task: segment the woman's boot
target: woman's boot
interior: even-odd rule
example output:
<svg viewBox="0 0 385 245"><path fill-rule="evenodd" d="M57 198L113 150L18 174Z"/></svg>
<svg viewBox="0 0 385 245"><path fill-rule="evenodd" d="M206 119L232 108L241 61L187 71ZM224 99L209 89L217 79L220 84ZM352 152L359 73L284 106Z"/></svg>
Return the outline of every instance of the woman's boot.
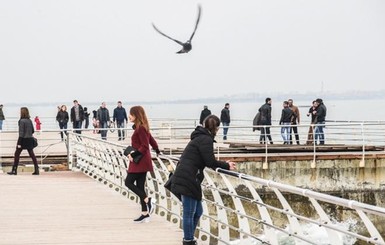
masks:
<svg viewBox="0 0 385 245"><path fill-rule="evenodd" d="M17 168L18 166L17 165L13 165L12 168L11 172L7 172L7 174L12 175L17 175Z"/></svg>
<svg viewBox="0 0 385 245"><path fill-rule="evenodd" d="M33 171L32 175L39 175L39 168L37 164L35 165L34 166L34 173Z"/></svg>
<svg viewBox="0 0 385 245"><path fill-rule="evenodd" d="M194 240L188 240L190 241L183 240L183 245L197 245L197 242Z"/></svg>

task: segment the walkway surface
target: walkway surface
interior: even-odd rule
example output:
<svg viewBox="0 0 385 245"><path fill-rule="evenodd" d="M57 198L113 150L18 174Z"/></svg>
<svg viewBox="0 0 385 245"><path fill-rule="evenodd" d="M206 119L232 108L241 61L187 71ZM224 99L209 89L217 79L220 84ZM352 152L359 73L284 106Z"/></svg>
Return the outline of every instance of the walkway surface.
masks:
<svg viewBox="0 0 385 245"><path fill-rule="evenodd" d="M64 171L66 172L47 172L35 177L29 173L22 173L16 176L11 176L4 174L0 174L0 245L6 245L38 245L54 245L75 244L84 245L107 244L111 245L126 244L147 245L151 244L172 245L180 245L183 235L181 230L161 217L153 214L149 223L136 224L132 221L140 215L140 205L88 177L80 172Z"/></svg>

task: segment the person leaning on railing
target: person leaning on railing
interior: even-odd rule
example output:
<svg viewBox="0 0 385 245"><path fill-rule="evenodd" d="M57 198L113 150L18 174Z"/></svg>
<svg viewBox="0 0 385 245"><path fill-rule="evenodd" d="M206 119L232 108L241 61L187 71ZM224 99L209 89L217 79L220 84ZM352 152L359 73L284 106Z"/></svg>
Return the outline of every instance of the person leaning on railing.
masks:
<svg viewBox="0 0 385 245"><path fill-rule="evenodd" d="M214 115L209 115L204 121L203 126L197 126L190 136L191 139L181 155L180 160L173 175L171 187L172 193L176 194L181 196L183 207L183 230L184 234L183 241L183 245L193 245L197 244L194 238L195 229L203 212L201 200L202 200L202 193L201 184L204 178L203 172L205 167L208 167L213 169L220 168L229 170L233 170L236 168L234 162L226 161L219 161L215 159L213 143L221 122L218 117Z"/></svg>

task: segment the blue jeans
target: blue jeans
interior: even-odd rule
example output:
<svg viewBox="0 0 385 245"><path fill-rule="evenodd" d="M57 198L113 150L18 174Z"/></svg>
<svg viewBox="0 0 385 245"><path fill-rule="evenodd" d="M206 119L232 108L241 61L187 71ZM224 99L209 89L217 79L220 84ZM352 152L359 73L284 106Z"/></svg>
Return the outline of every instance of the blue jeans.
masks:
<svg viewBox="0 0 385 245"><path fill-rule="evenodd" d="M315 140L316 145L317 143L318 138L319 140L319 144L324 144L325 142L324 132L323 129L325 126L324 127L325 121L322 122L317 122L317 124L320 124L315 127L315 136L314 134Z"/></svg>
<svg viewBox="0 0 385 245"><path fill-rule="evenodd" d="M73 124L73 129L81 129L82 127L82 121L74 121ZM74 130L75 133L81 134L82 131L80 130Z"/></svg>
<svg viewBox="0 0 385 245"><path fill-rule="evenodd" d="M0 120L0 130L2 130L3 120Z"/></svg>
<svg viewBox="0 0 385 245"><path fill-rule="evenodd" d="M184 240L194 240L194 234L200 218L203 214L203 210L201 201L195 199L188 196L182 195L181 198L182 198L183 210L183 224Z"/></svg>
<svg viewBox="0 0 385 245"><path fill-rule="evenodd" d="M106 122L100 122L100 128L103 130L100 130L101 136L102 139L105 140L107 139L108 123Z"/></svg>
<svg viewBox="0 0 385 245"><path fill-rule="evenodd" d="M123 130L124 128L125 124L124 126L124 121L117 121L117 125L116 126L118 129L118 135L119 139L121 139L125 138L125 131ZM123 129L119 129L122 128L123 128Z"/></svg>
<svg viewBox="0 0 385 245"><path fill-rule="evenodd" d="M226 140L227 138L228 127L230 123L224 122L222 122L223 126L223 139Z"/></svg>
<svg viewBox="0 0 385 245"><path fill-rule="evenodd" d="M284 142L284 143L289 144L290 140L290 127L291 123L289 122L285 122L281 125L283 125L281 128L281 135Z"/></svg>

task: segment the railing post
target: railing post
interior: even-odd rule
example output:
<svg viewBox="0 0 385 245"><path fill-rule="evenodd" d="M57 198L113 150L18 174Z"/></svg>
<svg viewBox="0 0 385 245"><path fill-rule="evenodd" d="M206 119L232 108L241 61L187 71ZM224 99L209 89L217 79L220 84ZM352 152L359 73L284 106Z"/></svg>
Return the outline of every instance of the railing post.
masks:
<svg viewBox="0 0 385 245"><path fill-rule="evenodd" d="M365 167L365 140L364 129L364 125L365 124L361 123L361 127L362 143L362 158L360 162L359 167L361 168Z"/></svg>
<svg viewBox="0 0 385 245"><path fill-rule="evenodd" d="M311 168L315 168L316 166L316 143L315 132L316 126L314 125L312 130L313 138L313 159L311 164Z"/></svg>
<svg viewBox="0 0 385 245"><path fill-rule="evenodd" d="M69 169L71 169L72 171L73 165L73 154L72 145L70 144L71 138L72 137L73 137L72 133L67 133L67 142L66 140L67 148L67 161Z"/></svg>
<svg viewBox="0 0 385 245"><path fill-rule="evenodd" d="M263 164L263 169L268 169L268 150L267 139L268 141L266 131L266 125L264 125L263 128L264 128L264 132L265 146L265 160Z"/></svg>

